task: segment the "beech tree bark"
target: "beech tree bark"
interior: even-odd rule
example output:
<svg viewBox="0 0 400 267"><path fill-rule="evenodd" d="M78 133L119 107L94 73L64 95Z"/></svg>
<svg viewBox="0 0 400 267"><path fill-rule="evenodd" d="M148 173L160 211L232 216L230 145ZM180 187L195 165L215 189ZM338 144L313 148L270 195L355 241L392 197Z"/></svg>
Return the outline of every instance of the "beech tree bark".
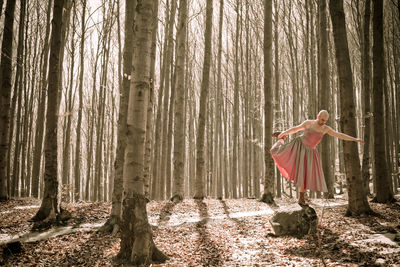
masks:
<svg viewBox="0 0 400 267"><path fill-rule="evenodd" d="M0 200L7 200L9 197L9 193L6 187L10 188L10 180L7 181L7 155L9 147L9 139L8 137L10 129L9 130L10 116L9 112L10 108L11 82L12 68L13 32L15 4L16 0L8 0L6 6L5 13L4 28L1 52L1 61L0 70L1 74L0 103Z"/></svg>
<svg viewBox="0 0 400 267"><path fill-rule="evenodd" d="M343 0L329 0L329 7L332 23L337 67L339 82L340 106L340 112L341 118L340 122L342 131L351 136L356 136L356 127L354 98L352 74L346 31L346 27L345 16L343 8ZM343 141L343 148L344 160L346 175L346 179L348 187L348 205L346 215L350 216L354 216L371 213L372 211L367 200L365 190L363 186L360 167L360 163L358 155L357 142Z"/></svg>
<svg viewBox="0 0 400 267"><path fill-rule="evenodd" d="M47 101L48 103L46 118L45 156L44 192L40 209L32 219L32 221L42 221L48 218L53 221L59 212L58 193L58 184L57 171L58 163L57 148L58 150L57 140L58 106L57 102L59 90L60 68L59 60L61 45L61 35L62 19L64 0L54 1L52 25L49 66L48 87Z"/></svg>
<svg viewBox="0 0 400 267"><path fill-rule="evenodd" d="M133 32L134 30L134 14L137 1L126 0L126 8L124 30L125 37L124 41L123 62L123 74L122 83L120 89L120 102L117 132L117 145L116 156L114 164L114 174L112 202L111 216L104 225L101 230L115 234L118 230L121 219L123 184L123 172L125 157L125 150L127 143L127 119L129 95L131 79L133 46L134 38Z"/></svg>
<svg viewBox="0 0 400 267"><path fill-rule="evenodd" d="M205 41L204 60L201 86L200 101L200 105L198 125L197 138L196 144L197 148L196 167L195 196L194 194L194 199L203 199L205 196L204 188L205 174L204 143L205 130L205 126L207 114L207 101L209 82L210 71L210 67L212 44L211 42L212 38L212 29L213 7L213 0L207 0L206 5L206 18Z"/></svg>
<svg viewBox="0 0 400 267"><path fill-rule="evenodd" d="M32 178L32 195L35 199L39 197L39 193L40 171L42 164L42 158L43 144L46 103L46 91L47 81L46 77L48 68L49 46L50 31L50 27L51 11L52 2L53 1L49 0L47 7L46 29L45 33L44 44L41 56L41 74L39 86L40 90L38 104L38 113L36 123L35 143L33 155Z"/></svg>
<svg viewBox="0 0 400 267"><path fill-rule="evenodd" d="M384 107L384 89L385 69L383 39L383 0L373 0L373 81L373 99L374 121L374 149L375 157L374 157L376 173L376 196L373 200L380 203L388 203L394 201L393 192L390 185L391 181L390 176L389 178L390 173L387 168L387 164L385 148Z"/></svg>
<svg viewBox="0 0 400 267"><path fill-rule="evenodd" d="M126 16L127 21L135 19L132 65L133 66L131 80L128 105L127 122L127 145L125 151L125 159L123 172L124 190L124 197L122 207L121 242L121 246L119 254L119 258L134 265L148 265L153 261L164 262L168 257L158 250L153 241L152 230L147 218L146 205L146 200L144 194L144 161L145 145L144 141L146 133L147 114L147 110L149 102L150 86L150 67L153 21L153 1L147 0L138 0L133 17Z"/></svg>
<svg viewBox="0 0 400 267"><path fill-rule="evenodd" d="M265 123L264 127L265 131L264 139L265 165L264 190L261 201L271 204L274 203L273 195L274 189L273 190L274 170L274 163L271 155L269 152L272 146L272 142L271 138L272 132L273 112L272 97L273 92L272 83L272 0L265 0L264 5L264 97L265 103L264 109Z"/></svg>
<svg viewBox="0 0 400 267"><path fill-rule="evenodd" d="M217 66L217 90L216 97L217 95L216 106L216 127L217 125L216 134L216 140L217 146L214 148L218 148L217 152L219 157L218 156L219 162L218 160L219 171L217 175L217 198L222 200L223 196L223 171L222 173L223 165L223 150L222 119L222 111L223 107L222 98L222 81L221 72L222 50L222 32L224 8L224 0L220 0L219 19L218 45Z"/></svg>
<svg viewBox="0 0 400 267"><path fill-rule="evenodd" d="M320 91L321 109L329 109L329 100L333 98L331 98L329 82L329 70L328 55L327 32L327 19L326 0L319 0L319 34L320 38L319 47L319 73ZM328 190L327 194L325 196L328 198L334 198L334 179L332 171L331 173L332 168L330 166L334 161L330 147L330 141L326 136L322 141L322 149L321 153L323 170ZM317 116L314 113L313 116Z"/></svg>
<svg viewBox="0 0 400 267"><path fill-rule="evenodd" d="M371 191L369 190L370 172L370 147L371 139L370 141L371 131L371 100L370 77L371 73L370 68L370 22L371 4L371 0L366 0L364 10L363 34L362 47L362 82L363 86L362 91L362 95L364 103L364 110L363 114L364 120L364 134L363 139L365 142L363 153L362 168L362 174L364 186L367 194Z"/></svg>
<svg viewBox="0 0 400 267"><path fill-rule="evenodd" d="M176 74L176 90L175 107L174 130L174 173L172 201L174 202L181 201L184 195L184 159L185 141L184 114L185 91L186 91L184 78L185 72L186 41L187 23L187 0L180 0L179 7L178 27L177 34L177 51Z"/></svg>
<svg viewBox="0 0 400 267"><path fill-rule="evenodd" d="M80 53L80 62L79 85L79 101L78 116L76 138L75 162L74 175L74 200L76 201L80 199L81 168L80 170L81 163L81 131L83 108L83 99L84 95L83 95L84 61L84 51L86 26L85 21L86 23L86 6L87 0L82 0L81 30Z"/></svg>

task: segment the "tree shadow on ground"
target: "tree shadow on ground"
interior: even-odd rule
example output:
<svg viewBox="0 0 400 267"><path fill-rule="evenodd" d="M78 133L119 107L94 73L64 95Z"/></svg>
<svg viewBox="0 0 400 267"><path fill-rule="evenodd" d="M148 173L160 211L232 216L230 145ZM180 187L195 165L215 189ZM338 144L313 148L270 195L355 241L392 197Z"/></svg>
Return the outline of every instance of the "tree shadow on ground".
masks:
<svg viewBox="0 0 400 267"><path fill-rule="evenodd" d="M65 253L57 262L54 266L76 266L81 264L94 266L103 265L98 261L104 261L104 258L109 258L109 261L116 265L113 261L115 255L111 252L117 252L114 248L118 242L119 244L119 237L113 237L108 234L104 233L92 232L88 232L84 238L78 238L78 243L70 253Z"/></svg>
<svg viewBox="0 0 400 267"><path fill-rule="evenodd" d="M376 259L383 257L374 251L363 251L358 247L349 243L343 239L336 233L325 227L319 227L320 237L321 244L319 246L318 235L308 235L306 238L306 242L304 245L291 247L285 249L284 253L300 257L313 258L320 258L325 260L330 259L331 262L335 262L341 264L356 264L364 266L370 266L375 264Z"/></svg>
<svg viewBox="0 0 400 267"><path fill-rule="evenodd" d="M207 229L207 223L209 219L208 209L206 204L202 200L198 199L195 201L198 207L200 215L200 221L196 224L196 228L199 234L199 238L200 242L199 247L201 251L202 257L201 262L200 262L202 266L221 266L223 261L223 256L222 258L223 253L222 249L217 246L216 243L211 240L210 235Z"/></svg>
<svg viewBox="0 0 400 267"><path fill-rule="evenodd" d="M238 228L240 234L246 236L248 235L248 227L244 221L237 218L232 218L230 215L230 213L229 208L224 200L219 200L220 202L223 206L224 212L229 219L237 224Z"/></svg>
<svg viewBox="0 0 400 267"><path fill-rule="evenodd" d="M160 213L158 221L158 224L169 221L170 219L170 215L171 215L174 208L178 203L178 202L167 201L166 203L161 210Z"/></svg>
<svg viewBox="0 0 400 267"><path fill-rule="evenodd" d="M4 262L6 266L18 266L22 263L29 263L31 258L41 258L40 262L40 266L103 266L105 261L109 265L113 264L113 257L116 252L115 248L117 245L119 238L104 234L91 231L93 232L78 232L41 241L25 243L22 244L22 252L24 253L10 257ZM52 255L51 257L47 257L47 255ZM46 258L42 256L46 254Z"/></svg>

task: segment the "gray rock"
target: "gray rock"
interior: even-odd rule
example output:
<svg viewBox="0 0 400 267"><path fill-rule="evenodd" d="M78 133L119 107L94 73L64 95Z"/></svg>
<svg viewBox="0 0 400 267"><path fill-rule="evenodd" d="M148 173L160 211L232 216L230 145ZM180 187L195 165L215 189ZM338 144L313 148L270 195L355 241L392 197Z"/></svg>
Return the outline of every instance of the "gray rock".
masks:
<svg viewBox="0 0 400 267"><path fill-rule="evenodd" d="M270 222L272 226L275 236L292 236L300 238L307 234L315 233L317 229L318 222L318 218L316 212L312 207L308 206L301 206L297 204L281 207L275 212Z"/></svg>

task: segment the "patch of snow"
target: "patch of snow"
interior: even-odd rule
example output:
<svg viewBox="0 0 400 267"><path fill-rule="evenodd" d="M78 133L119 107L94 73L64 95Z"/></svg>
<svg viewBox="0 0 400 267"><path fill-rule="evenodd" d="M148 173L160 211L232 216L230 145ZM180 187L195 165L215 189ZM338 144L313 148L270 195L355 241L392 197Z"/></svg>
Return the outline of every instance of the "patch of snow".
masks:
<svg viewBox="0 0 400 267"><path fill-rule="evenodd" d="M0 235L0 244L5 243L16 241L25 242L34 242L48 239L54 237L69 234L74 232L81 231L86 232L94 230L101 227L106 221L102 220L95 223L88 223L80 225L77 227L72 226L68 226L54 227L50 229L43 232L28 232L25 234L17 236Z"/></svg>
<svg viewBox="0 0 400 267"><path fill-rule="evenodd" d="M344 201L331 201L319 199L312 199L310 205L310 206L323 207L327 209L330 208L334 207L347 205L347 201L343 200Z"/></svg>
<svg viewBox="0 0 400 267"><path fill-rule="evenodd" d="M6 243L7 241L14 238L13 236L6 234L0 234L0 244Z"/></svg>
<svg viewBox="0 0 400 267"><path fill-rule="evenodd" d="M387 254L400 253L400 248L399 244L393 241L395 234L390 233L386 233L384 234L375 234L369 235L369 238L360 240L357 240L351 243L352 247L353 246L359 247L366 251L373 251L376 249L373 245L373 244L377 245L378 244L384 244L389 246L391 247L385 247L384 251L380 251L380 254Z"/></svg>
<svg viewBox="0 0 400 267"><path fill-rule="evenodd" d="M396 247L400 247L399 246L396 242L393 241L396 235L397 234L389 233L386 233L382 234L372 234L369 239L360 240L360 242L380 243L381 243Z"/></svg>
<svg viewBox="0 0 400 267"><path fill-rule="evenodd" d="M264 215L273 214L274 210L270 208L266 208L266 209L255 211L242 212L230 213L228 218L227 214L216 216L212 216L204 218L201 218L199 214L197 213L185 214L183 217L182 214L172 214L167 222L160 223L165 226L176 226L181 225L187 223L196 223L201 221L205 219L208 220L217 220L234 219L246 217L250 217ZM152 215L149 219L150 224L155 225L155 226L159 225L158 215L156 216Z"/></svg>
<svg viewBox="0 0 400 267"><path fill-rule="evenodd" d="M16 209L20 209L18 210L28 209L32 209L39 208L39 206L37 205L32 205L30 206L18 206L13 208Z"/></svg>
<svg viewBox="0 0 400 267"><path fill-rule="evenodd" d="M11 213L11 211L9 210L5 211L4 211L0 213L0 215Z"/></svg>
<svg viewBox="0 0 400 267"><path fill-rule="evenodd" d="M87 230L89 231L94 229L99 228L106 222L104 221L99 221L101 222L91 223L87 223L79 225L78 229L77 227L76 229L83 230Z"/></svg>

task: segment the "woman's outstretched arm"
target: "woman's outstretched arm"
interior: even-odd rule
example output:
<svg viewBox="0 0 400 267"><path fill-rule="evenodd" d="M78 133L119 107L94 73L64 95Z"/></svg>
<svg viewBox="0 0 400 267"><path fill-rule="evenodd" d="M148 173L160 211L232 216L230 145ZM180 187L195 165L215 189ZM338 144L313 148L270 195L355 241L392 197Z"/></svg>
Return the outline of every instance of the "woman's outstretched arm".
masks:
<svg viewBox="0 0 400 267"><path fill-rule="evenodd" d="M302 130L305 130L307 123L309 123L309 121L304 121L303 123L297 126L295 126L281 133L278 137L278 139L281 139L286 137L287 135L295 133Z"/></svg>
<svg viewBox="0 0 400 267"><path fill-rule="evenodd" d="M332 129L331 127L327 126L327 134L332 135L330 136L336 137L340 139L348 141L352 141L359 142L365 144L365 143L362 139L358 139L356 138L343 133L338 132Z"/></svg>

